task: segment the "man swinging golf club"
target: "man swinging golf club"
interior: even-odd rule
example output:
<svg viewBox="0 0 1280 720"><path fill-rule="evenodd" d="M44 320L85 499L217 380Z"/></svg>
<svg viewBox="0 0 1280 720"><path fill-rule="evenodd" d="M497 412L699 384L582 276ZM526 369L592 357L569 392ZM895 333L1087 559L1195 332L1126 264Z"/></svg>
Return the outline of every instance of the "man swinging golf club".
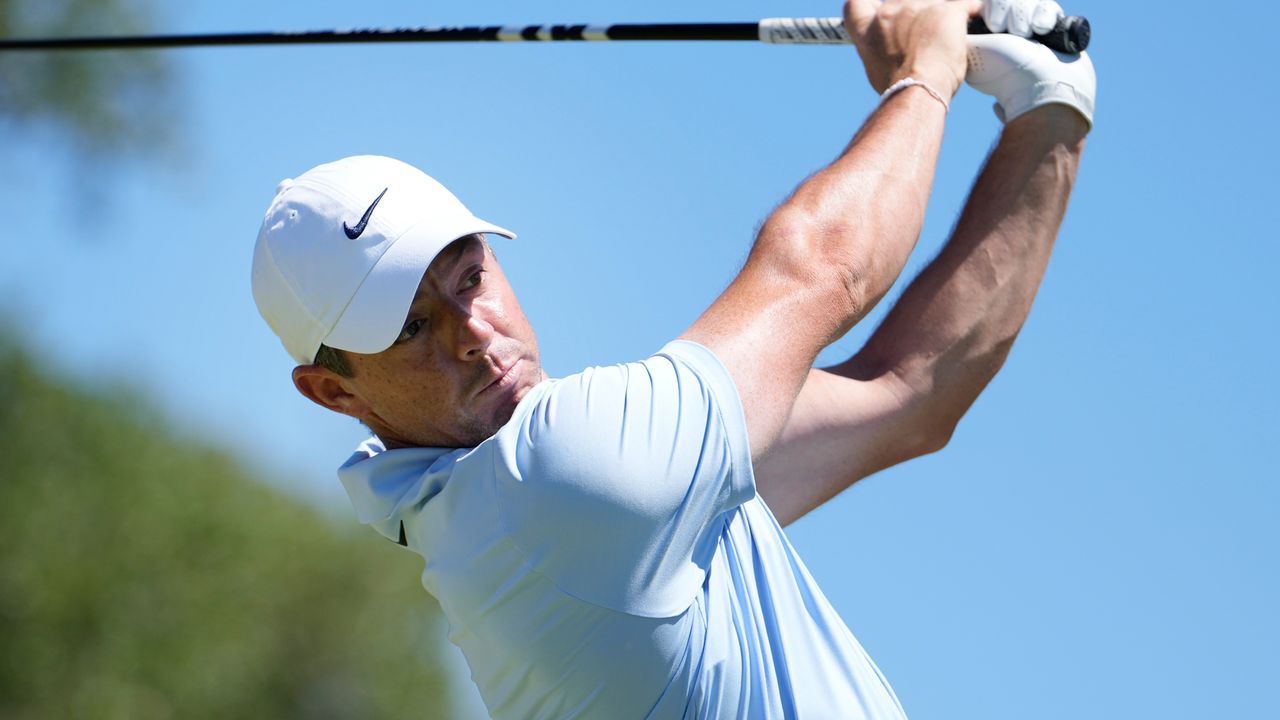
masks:
<svg viewBox="0 0 1280 720"><path fill-rule="evenodd" d="M1093 112L1094 74L1087 55L1063 56L1023 38L1048 29L1062 14L1056 3L1033 0L850 0L843 15L872 85L884 98L839 158L804 182L765 222L738 277L692 326L650 358L549 380L542 371L535 336L483 235L514 235L475 217L440 184L398 160L363 155L325 164L281 184L262 224L253 259L253 290L261 313L299 364L292 373L298 391L323 407L362 420L374 433L338 471L362 521L424 557L423 584L439 601L491 715L498 718L901 718L905 715L894 693L811 578L781 529L868 474L944 447L960 418L1001 366L1031 306L1060 224ZM817 354L866 315L899 275L920 233L950 102L966 75L971 86L994 96L1004 128L944 250L908 288L863 349L834 368L812 369ZM997 35L966 38L966 22L978 12Z"/></svg>

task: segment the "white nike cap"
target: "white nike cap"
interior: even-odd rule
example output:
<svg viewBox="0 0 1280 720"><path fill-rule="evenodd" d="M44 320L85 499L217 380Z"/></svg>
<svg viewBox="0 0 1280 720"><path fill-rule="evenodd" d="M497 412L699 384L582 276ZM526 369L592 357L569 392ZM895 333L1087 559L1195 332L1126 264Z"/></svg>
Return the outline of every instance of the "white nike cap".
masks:
<svg viewBox="0 0 1280 720"><path fill-rule="evenodd" d="M425 271L439 252L456 239L472 234L493 233L514 239L512 232L478 219L443 185L414 167L395 159L378 156L356 156L317 166L297 178L280 182L257 236L252 268L252 291L260 313L297 363L312 363L321 344L358 353L377 353L391 346L398 336Z"/></svg>

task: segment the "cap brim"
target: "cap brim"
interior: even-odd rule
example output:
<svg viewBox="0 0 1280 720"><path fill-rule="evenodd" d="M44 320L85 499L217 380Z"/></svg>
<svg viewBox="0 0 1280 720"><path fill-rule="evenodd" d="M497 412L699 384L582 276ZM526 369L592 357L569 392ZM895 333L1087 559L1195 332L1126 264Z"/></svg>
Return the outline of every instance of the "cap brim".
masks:
<svg viewBox="0 0 1280 720"><path fill-rule="evenodd" d="M409 230L388 249L365 278L332 330L322 343L330 347L363 354L377 353L389 348L399 335L424 274L439 252L459 238L474 234L497 234L513 240L516 236L510 230L478 220L464 232L442 236L426 228Z"/></svg>

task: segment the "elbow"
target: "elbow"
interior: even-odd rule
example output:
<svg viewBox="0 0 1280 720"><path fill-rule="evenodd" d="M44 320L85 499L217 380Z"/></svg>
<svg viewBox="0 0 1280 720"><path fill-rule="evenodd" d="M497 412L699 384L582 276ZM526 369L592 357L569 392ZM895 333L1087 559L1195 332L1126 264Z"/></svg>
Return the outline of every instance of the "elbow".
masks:
<svg viewBox="0 0 1280 720"><path fill-rule="evenodd" d="M958 425L959 417L953 421L932 429L921 438L917 445L917 457L938 453L945 449L950 442Z"/></svg>
<svg viewBox="0 0 1280 720"><path fill-rule="evenodd" d="M830 309L843 333L874 304L865 259L859 251L856 228L844 221L822 221L800 210L783 208L773 214L760 231L755 250L767 253L772 269L789 283L819 297L823 307Z"/></svg>
<svg viewBox="0 0 1280 720"><path fill-rule="evenodd" d="M874 472L942 451L949 443L955 428L936 425L917 425L894 435L893 440L882 445L873 467L859 476L864 477Z"/></svg>
<svg viewBox="0 0 1280 720"><path fill-rule="evenodd" d="M930 390L926 395L931 399L921 407L919 415L927 418L919 423L916 447L920 456L940 452L949 444L963 418L1002 367L1007 357L1013 341L1011 337L994 344L987 352L977 353L964 363L950 368L950 372L933 377L929 385Z"/></svg>
<svg viewBox="0 0 1280 720"><path fill-rule="evenodd" d="M940 452L948 446L958 425L959 417L952 418L941 418L936 416L929 418L927 422L916 421L909 433L900 434L897 452L892 465Z"/></svg>

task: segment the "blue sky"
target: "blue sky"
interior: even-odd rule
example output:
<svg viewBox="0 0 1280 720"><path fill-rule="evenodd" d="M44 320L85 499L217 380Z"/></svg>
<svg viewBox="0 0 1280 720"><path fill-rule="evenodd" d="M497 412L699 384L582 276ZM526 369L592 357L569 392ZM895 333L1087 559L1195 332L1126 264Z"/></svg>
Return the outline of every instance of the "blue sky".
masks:
<svg viewBox="0 0 1280 720"><path fill-rule="evenodd" d="M1274 25L1276 7L1258 2L1215 5L1212 28L1178 33L1173 18L1198 17L1203 5L1165 3L1156 22L1148 5L1082 1L1065 7L1093 20L1100 91L1097 118L1068 216L1038 302L1006 368L970 413L946 451L872 477L791 528L792 539L834 604L886 674L913 718L1276 717L1274 683L1280 668L1280 493L1274 453L1280 392L1276 371L1279 249L1275 220L1277 91L1268 78L1275 58L1241 29ZM40 133L7 144L2 207L10 240L0 272L0 299L11 322L55 364L94 384L128 383L144 389L183 432L230 447L285 487L354 522L332 470L362 436L359 426L308 405L288 383L289 360L253 309L248 280L253 235L277 181L339 156L368 152L394 155L421 166L451 187L477 214L521 234L497 250L538 332L550 374L645 357L681 331L731 279L763 217L796 183L836 155L875 103L853 49L696 44L328 47L181 51L172 56L182 84L181 156L167 163L125 162L100 177L78 177L70 151ZM728 20L839 14L834 3L587 3L199 2L163 14L162 29L177 32L495 23ZM939 247L999 126L985 98L965 89L954 103L931 209L908 279ZM832 362L855 352L888 304L822 356ZM83 206L86 183L106 198L99 210Z"/></svg>

